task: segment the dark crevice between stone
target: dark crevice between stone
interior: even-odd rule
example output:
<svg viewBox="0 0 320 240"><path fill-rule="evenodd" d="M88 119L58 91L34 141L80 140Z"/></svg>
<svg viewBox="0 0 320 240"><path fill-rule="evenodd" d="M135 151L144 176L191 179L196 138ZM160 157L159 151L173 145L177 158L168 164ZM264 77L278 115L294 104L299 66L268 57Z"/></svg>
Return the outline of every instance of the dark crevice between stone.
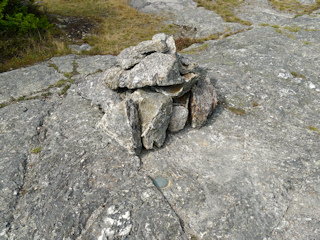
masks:
<svg viewBox="0 0 320 240"><path fill-rule="evenodd" d="M26 180L28 173L28 160L30 155L36 153L32 153L32 149L28 149L28 155L23 154L22 159L22 169L23 167L22 174L23 174L22 183L17 189L17 195L16 200L14 203L13 211L15 212L20 200L24 195L26 193L25 186ZM34 143L34 145L39 146L45 139L46 138L45 133L42 129L46 129L44 127L45 119L50 116L53 111L54 113L55 107L53 104L52 108L47 111L47 113L40 118L38 126L36 126L37 133L33 136L32 135L32 140ZM8 236L10 236L11 230L11 223L15 221L14 215L16 214L13 214L13 216L10 220L7 225L8 230L7 232Z"/></svg>
<svg viewBox="0 0 320 240"><path fill-rule="evenodd" d="M275 231L277 229L284 219L286 215L289 210L290 206L290 202L289 204L284 212L282 216L277 223L272 229L269 234L266 234L266 238L271 238Z"/></svg>
<svg viewBox="0 0 320 240"><path fill-rule="evenodd" d="M144 55L145 57L150 55L154 53L156 53L156 51L149 51L151 52L147 52L143 53L143 57Z"/></svg>
<svg viewBox="0 0 320 240"><path fill-rule="evenodd" d="M166 203L167 203L170 208L174 213L178 219L182 230L185 235L186 237L187 235L185 229L185 223L178 213L177 212L169 201L161 190L161 189L155 186L163 198ZM154 180L151 176L147 175L148 178L153 182L154 182Z"/></svg>
<svg viewBox="0 0 320 240"><path fill-rule="evenodd" d="M20 199L24 192L23 193L23 189L25 182L26 175L27 169L27 159L28 159L27 155L24 154L20 157L22 157L22 165L23 169L22 174L23 174L22 185L20 186L16 189L17 193L16 198L13 204L13 211L15 212ZM13 213L9 220L8 221L6 227L8 229L7 231L7 235L10 239L11 229L12 231L11 227L12 221L13 223L15 219Z"/></svg>

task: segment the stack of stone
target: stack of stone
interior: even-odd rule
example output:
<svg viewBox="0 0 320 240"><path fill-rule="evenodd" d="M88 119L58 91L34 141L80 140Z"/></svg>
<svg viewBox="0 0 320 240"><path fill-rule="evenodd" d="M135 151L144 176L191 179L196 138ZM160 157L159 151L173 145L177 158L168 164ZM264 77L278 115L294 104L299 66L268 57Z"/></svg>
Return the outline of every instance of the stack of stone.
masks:
<svg viewBox="0 0 320 240"><path fill-rule="evenodd" d="M167 129L172 132L177 132L184 128L189 118L193 128L198 128L203 125L217 104L217 95L213 86L205 71L187 59L177 54L174 40L172 36L168 36L164 34L157 34L149 41L142 42L136 46L125 49L118 55L117 59L118 65L106 71L103 77L108 87L113 90L122 91L123 101L110 108L105 114L99 123L98 126L105 131L119 143L133 153L139 153L143 144L146 149L152 149L154 145L161 147L165 141Z"/></svg>

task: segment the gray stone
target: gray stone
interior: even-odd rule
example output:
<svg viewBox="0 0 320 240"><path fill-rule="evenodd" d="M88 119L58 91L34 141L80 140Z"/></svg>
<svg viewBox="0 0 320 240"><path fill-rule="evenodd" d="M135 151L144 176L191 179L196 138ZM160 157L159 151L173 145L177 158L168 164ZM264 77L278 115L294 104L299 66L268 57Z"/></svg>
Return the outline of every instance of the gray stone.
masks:
<svg viewBox="0 0 320 240"><path fill-rule="evenodd" d="M80 50L83 51L88 51L92 50L92 46L91 46L88 44L83 44L80 46Z"/></svg>
<svg viewBox="0 0 320 240"><path fill-rule="evenodd" d="M31 100L28 101L16 103L0 109L0 193L0 238L7 239L7 232L9 231L11 222L14 220L15 210L18 204L19 199L24 193L23 188L25 177L32 159L30 152L35 148L41 145L40 134L42 132L44 119L54 110L54 104L38 100ZM21 75L17 71L17 76Z"/></svg>
<svg viewBox="0 0 320 240"><path fill-rule="evenodd" d="M152 40L146 41L140 43L136 46L127 48L122 51L118 56L117 61L121 68L126 70L131 68L137 64L144 58L149 55L155 52L162 53L164 53L168 51L168 46L167 48L166 42L160 39L156 39Z"/></svg>
<svg viewBox="0 0 320 240"><path fill-rule="evenodd" d="M172 114L170 122L168 128L169 131L173 132L177 132L183 129L185 126L188 119L189 114L189 110L183 106L177 105L173 105Z"/></svg>
<svg viewBox="0 0 320 240"><path fill-rule="evenodd" d="M167 128L170 121L172 110L172 99L169 97L159 93L151 92L139 89L132 94L131 97L139 106L139 113L141 124L141 134L143 146L147 149L153 149L154 143L157 147L161 147L165 141Z"/></svg>
<svg viewBox="0 0 320 240"><path fill-rule="evenodd" d="M212 85L211 80L207 77L204 79L199 80L197 84L193 87L191 91L190 106L191 126L194 128L198 128L202 126L206 123L208 116L212 113L216 106L218 101L214 86Z"/></svg>
<svg viewBox="0 0 320 240"><path fill-rule="evenodd" d="M148 56L141 60L141 62L128 71L126 71L116 67L106 71L105 76L107 85L112 89L123 88L127 88L132 89L141 88L147 86L165 86L183 83L185 81L183 77L181 77L179 71L178 62L176 58L171 55L159 53L155 53Z"/></svg>
<svg viewBox="0 0 320 240"><path fill-rule="evenodd" d="M73 72L74 65L73 63L76 56L77 55L71 54L69 55L68 55L60 57L54 57L50 59L51 62L56 66L57 66L59 72L62 73L69 73Z"/></svg>
<svg viewBox="0 0 320 240"><path fill-rule="evenodd" d="M152 39L153 40L160 40L165 42L167 46L168 50L167 54L168 53L174 55L176 55L177 51L175 43L173 36L167 36L167 35L163 33L159 33L159 34L154 35Z"/></svg>
<svg viewBox="0 0 320 240"><path fill-rule="evenodd" d="M181 74L184 75L190 73L194 73L199 72L198 64L195 63L190 61L188 58L178 55L180 65L179 68Z"/></svg>
<svg viewBox="0 0 320 240"><path fill-rule="evenodd" d="M12 97L16 99L25 95L29 95L35 92L46 88L62 79L66 79L63 75L57 72L54 68L41 64L33 66L2 73L0 73L0 86L1 84L0 93L0 103L2 103L10 100Z"/></svg>
<svg viewBox="0 0 320 240"><path fill-rule="evenodd" d="M201 129L189 129L172 134L168 132L165 147L151 151L144 151L140 158L132 155L104 132L95 127L105 113L91 104L104 102L103 97L89 91L99 89L100 82L85 76L99 70L99 58L86 58L78 68L87 71L81 71L77 82L73 83L66 96L16 102L0 109L0 239L213 239L319 239L320 211L319 207L320 191L319 185L320 165L319 135L320 123L319 43L320 33L319 9L308 15L292 18L294 14L283 13L271 8L268 0L247 0L235 13L243 19L253 20L252 29L222 39L206 42L207 50L183 55L206 69L211 80L224 104L219 105ZM199 10L193 0L136 0L135 4L143 10L169 11L186 19L191 7L195 12L184 25L194 22L201 32L210 23L213 27L230 24L214 16L208 21L200 21L208 16L206 11ZM152 180L160 176L168 180L167 187L157 189ZM14 84L24 78L20 70L9 76ZM187 94L174 100L174 104L188 105ZM282 33L277 32L274 27L258 25L264 23L278 25ZM297 32L287 31L284 26L299 27ZM42 147L39 154L29 152L37 146ZM46 76L35 71L33 75L40 80ZM236 112L244 110L245 114L240 115ZM112 65L105 64L107 70ZM115 104L110 99L110 106Z"/></svg>
<svg viewBox="0 0 320 240"><path fill-rule="evenodd" d="M152 239L160 237L164 239L187 239L180 223L180 219L153 184L151 180L140 169L140 159L136 156L129 155L127 150L120 146L109 137L96 128L96 124L101 120L101 112L97 109L91 107L91 101L84 99L76 93L71 91L56 108L48 114L45 102L37 100L14 104L1 109L1 124L5 123L6 134L13 144L0 144L9 153L14 151L18 154L26 154L21 160L17 155L12 157L8 162L6 158L1 158L1 167L5 170L0 172L1 180L7 178L1 190L0 199L7 201L11 208L7 208L7 203L1 201L1 222L7 218L11 218L1 226L1 239L93 239L113 231L114 238L135 237L139 239L147 238ZM44 141L38 142L36 129L40 126L48 130ZM41 145L41 151L38 155L29 153L30 148ZM8 168L17 168L18 172L11 176ZM14 161L24 161L21 169ZM146 227L150 227L151 231L146 231ZM6 190L9 195L2 195ZM16 121L12 121L12 117L16 117ZM8 116L5 112L11 112ZM7 209L4 213L2 208Z"/></svg>
<svg viewBox="0 0 320 240"><path fill-rule="evenodd" d="M200 77L200 73L196 74L192 73L188 73L188 74L183 75L185 82L181 84L169 86L167 87L155 87L151 88L154 89L156 91L174 98L180 97L186 93L189 92L192 87L196 84Z"/></svg>
<svg viewBox="0 0 320 240"><path fill-rule="evenodd" d="M119 88L119 80L121 77L121 76L125 74L125 70L122 70L120 67L116 66L105 71L102 78L105 82L106 86L107 86L111 89L115 89L114 90Z"/></svg>
<svg viewBox="0 0 320 240"><path fill-rule="evenodd" d="M90 51L92 48L93 47L88 44L84 44L80 45L70 44L72 45L68 45L68 48L73 51L77 53L82 53L84 51Z"/></svg>
<svg viewBox="0 0 320 240"><path fill-rule="evenodd" d="M91 100L91 104L100 107L105 112L109 111L110 108L119 103L123 100L120 95L120 94L115 91L114 91L107 87L104 80L103 73L96 73L85 77L85 80L81 82L76 86L75 85L74 90L84 98Z"/></svg>
<svg viewBox="0 0 320 240"><path fill-rule="evenodd" d="M139 116L137 105L130 99L126 99L118 104L111 107L104 115L98 124L98 128L102 129L104 131L122 146L126 148L130 153L135 154L139 154L141 149L141 134Z"/></svg>
<svg viewBox="0 0 320 240"><path fill-rule="evenodd" d="M86 75L99 72L100 71L104 71L108 69L116 64L116 57L111 55L98 55L94 56L89 56L77 59L75 62L76 66L77 66L76 70L81 74Z"/></svg>

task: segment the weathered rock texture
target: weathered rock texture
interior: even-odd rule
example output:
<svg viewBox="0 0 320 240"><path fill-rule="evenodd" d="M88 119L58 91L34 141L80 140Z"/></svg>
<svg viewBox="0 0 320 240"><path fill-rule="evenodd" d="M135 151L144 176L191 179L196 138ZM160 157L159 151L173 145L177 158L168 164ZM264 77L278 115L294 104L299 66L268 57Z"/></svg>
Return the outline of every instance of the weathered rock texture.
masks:
<svg viewBox="0 0 320 240"><path fill-rule="evenodd" d="M173 119L172 116L172 107L173 99L178 99L183 96L190 96L189 92L191 91L191 100L190 117L192 124L191 126L199 128L205 124L207 119L217 104L217 95L213 86L209 78L206 78L206 72L198 67L198 65L177 54L174 39L162 33L154 36L152 40L143 42L134 47L124 49L117 57L118 65L109 69L103 74L103 79L108 87L113 90L122 89L130 89L135 90L130 97L131 91L126 92L127 97L132 99L137 105L141 122L141 134L143 146L147 149L153 149L153 146L161 147L164 143L167 129L172 132L176 132L183 129L188 119L189 112L188 105L175 107ZM123 120L119 119L126 114L118 114L116 110L123 109L123 106L117 106L109 111L104 117L99 125L115 138L115 140L131 152L137 145L136 141L141 135L133 136L131 133L139 133L135 130L132 131L127 128L131 124L123 124ZM118 123L126 128L116 128ZM140 89L145 87L149 87L148 91ZM124 133L130 131L130 137Z"/></svg>
<svg viewBox="0 0 320 240"><path fill-rule="evenodd" d="M178 239L244 239L248 240L319 239L320 207L320 146L320 72L320 64L320 10L297 17L272 9L267 0L245 0L243 6L236 11L237 15L253 22L252 29L218 40L206 42L203 49L184 56L206 69L223 105L219 105L204 126L199 129L187 129L167 136L165 147L151 151L143 151L139 157L131 154L103 131L96 127L105 113L131 95L131 92L124 96L105 87L101 72L117 65L117 58L113 56L96 56L84 57L73 55L55 58L37 65L0 74L0 104L9 100L11 96L18 99L24 95L39 99L13 101L0 107L0 239L20 240L31 239ZM215 33L213 29L242 24L226 23L215 13L196 7L196 3L190 0L133 0L139 9L172 12L174 21L186 27L197 28L195 35ZM71 86L66 95L58 95L63 87L55 86L43 91L59 81L64 72L73 72ZM191 98L187 94L173 100L173 106L187 106ZM160 177L167 179L169 185L159 190L152 181ZM260 23L276 24L282 32L271 26L261 26ZM195 45L186 50L195 50L200 45Z"/></svg>
<svg viewBox="0 0 320 240"><path fill-rule="evenodd" d="M159 147L163 146L166 136L166 131L171 118L172 110L172 99L169 97L159 93L149 92L142 90L137 90L131 96L132 100L138 104L139 114L141 121L141 129L142 133L141 135L143 144L146 149L152 149L154 144Z"/></svg>
<svg viewBox="0 0 320 240"><path fill-rule="evenodd" d="M126 99L120 103L110 108L105 114L98 124L98 127L102 129L110 136L117 140L119 144L123 146L128 149L130 153L134 153L139 154L141 149L141 133L140 126L139 115L136 104L130 99Z"/></svg>

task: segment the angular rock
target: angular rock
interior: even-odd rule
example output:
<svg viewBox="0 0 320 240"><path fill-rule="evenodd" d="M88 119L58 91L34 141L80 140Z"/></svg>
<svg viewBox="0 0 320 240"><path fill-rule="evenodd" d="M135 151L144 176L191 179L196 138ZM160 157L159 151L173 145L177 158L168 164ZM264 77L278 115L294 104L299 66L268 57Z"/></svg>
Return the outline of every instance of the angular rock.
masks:
<svg viewBox="0 0 320 240"><path fill-rule="evenodd" d="M156 39L152 40L146 41L140 43L136 46L127 48L125 49L118 55L117 60L121 68L126 70L131 68L137 64L144 58L149 55L155 52L162 53L164 53L168 51L168 46L167 48L166 42L160 39Z"/></svg>
<svg viewBox="0 0 320 240"><path fill-rule="evenodd" d="M109 69L104 73L103 78L105 81L107 86L111 89L117 89L119 86L119 82L120 76L125 72L121 68L116 66Z"/></svg>
<svg viewBox="0 0 320 240"><path fill-rule="evenodd" d="M191 93L190 104L191 126L194 128L199 128L203 125L204 125L209 115L212 113L216 106L218 101L217 99L217 95L215 91L215 89L210 80L207 76L205 79L202 79L198 81L197 85L196 85L191 89Z"/></svg>
<svg viewBox="0 0 320 240"><path fill-rule="evenodd" d="M154 144L158 147L162 146L165 140L166 136L166 131L168 127L170 120L172 112L172 99L169 97L162 94L143 90L139 89L132 94L131 98L134 102L138 104L139 113L141 124L141 134L143 146L147 149L152 149Z"/></svg>
<svg viewBox="0 0 320 240"><path fill-rule="evenodd" d="M182 56L179 56L179 69L181 74L184 75L190 73L195 73L199 71L198 66L199 65L195 63L190 61L189 59Z"/></svg>
<svg viewBox="0 0 320 240"><path fill-rule="evenodd" d="M178 105L174 105L172 110L172 114L170 122L168 128L169 131L173 132L177 132L181 130L185 127L186 121L187 123L189 113L188 109L183 106Z"/></svg>
<svg viewBox="0 0 320 240"><path fill-rule="evenodd" d="M183 76L185 78L185 82L181 84L169 86L167 87L154 87L153 89L158 92L162 93L171 97L180 97L186 93L190 91L190 90L197 81L199 80L200 74L190 73L188 73Z"/></svg>
<svg viewBox="0 0 320 240"><path fill-rule="evenodd" d="M165 41L166 44L168 48L168 52L167 53L169 54L176 55L177 51L175 43L173 36L167 36L167 35L163 33L159 33L159 34L154 35L152 39L153 40L160 40Z"/></svg>
<svg viewBox="0 0 320 240"><path fill-rule="evenodd" d="M109 111L105 113L101 120L98 124L98 127L102 129L122 146L129 150L129 152L134 154L139 154L141 149L141 132L140 127L139 116L136 104L130 99L127 99L112 107L111 107Z"/></svg>
<svg viewBox="0 0 320 240"><path fill-rule="evenodd" d="M116 67L106 71L105 75L106 85L112 89L123 88L127 88L132 89L141 88L147 86L166 86L180 84L186 80L180 76L179 66L177 59L171 55L159 53L155 53L146 57L137 65L129 71L123 71L120 67Z"/></svg>

